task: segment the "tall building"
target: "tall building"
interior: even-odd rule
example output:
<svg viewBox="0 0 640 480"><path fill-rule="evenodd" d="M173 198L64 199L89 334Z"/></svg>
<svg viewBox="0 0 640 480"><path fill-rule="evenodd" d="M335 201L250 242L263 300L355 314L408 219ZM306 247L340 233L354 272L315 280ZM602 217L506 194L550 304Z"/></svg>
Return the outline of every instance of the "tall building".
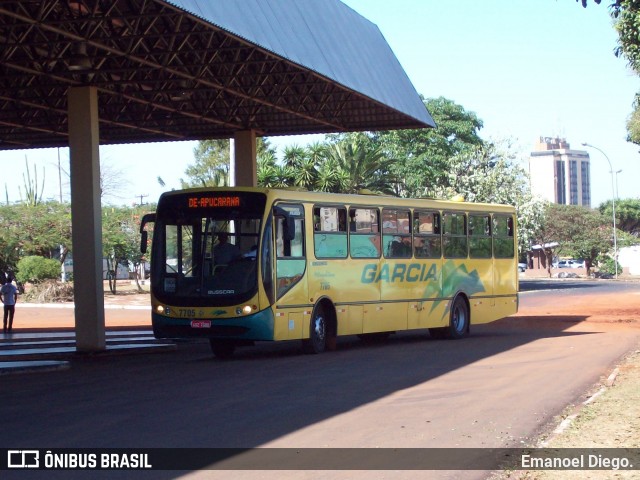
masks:
<svg viewBox="0 0 640 480"><path fill-rule="evenodd" d="M588 152L581 150L571 150L569 143L564 138L540 137L530 155L529 162L529 169L532 193L554 203L563 204L579 205L590 207L591 198L590 189L590 158Z"/></svg>

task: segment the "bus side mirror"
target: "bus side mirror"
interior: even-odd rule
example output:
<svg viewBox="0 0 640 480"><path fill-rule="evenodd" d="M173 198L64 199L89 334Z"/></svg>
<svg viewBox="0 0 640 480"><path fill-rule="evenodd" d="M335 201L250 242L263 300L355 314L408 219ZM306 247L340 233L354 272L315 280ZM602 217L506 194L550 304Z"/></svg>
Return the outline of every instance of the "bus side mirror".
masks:
<svg viewBox="0 0 640 480"><path fill-rule="evenodd" d="M147 250L148 233L145 229L146 223L154 223L156 218L156 213L148 213L142 216L140 227L141 241L140 248L141 254L145 254Z"/></svg>
<svg viewBox="0 0 640 480"><path fill-rule="evenodd" d="M285 218L285 228L283 233L286 240L291 241L295 239L295 220L292 216L288 216L286 217Z"/></svg>
<svg viewBox="0 0 640 480"><path fill-rule="evenodd" d="M273 208L274 215L278 216L283 217L283 239L289 241L295 240L295 218L290 215L286 210L277 206Z"/></svg>
<svg viewBox="0 0 640 480"><path fill-rule="evenodd" d="M145 254L147 250L148 232L145 230L141 232L141 236L140 251L143 254Z"/></svg>

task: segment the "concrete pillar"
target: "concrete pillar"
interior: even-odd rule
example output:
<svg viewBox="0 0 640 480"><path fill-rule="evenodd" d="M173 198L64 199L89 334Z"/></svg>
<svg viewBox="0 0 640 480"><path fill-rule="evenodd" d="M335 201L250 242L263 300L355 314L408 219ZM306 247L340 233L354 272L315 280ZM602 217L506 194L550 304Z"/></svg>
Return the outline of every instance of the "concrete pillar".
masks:
<svg viewBox="0 0 640 480"><path fill-rule="evenodd" d="M252 187L257 185L257 171L256 148L256 135L254 130L236 132L234 136L235 162L235 186L247 186Z"/></svg>
<svg viewBox="0 0 640 480"><path fill-rule="evenodd" d="M89 86L69 88L68 97L68 118L69 132L73 261L74 265L74 291L76 346L77 350L86 352L99 351L106 349L105 336L105 324L102 267L101 198L100 189L99 136L97 88Z"/></svg>

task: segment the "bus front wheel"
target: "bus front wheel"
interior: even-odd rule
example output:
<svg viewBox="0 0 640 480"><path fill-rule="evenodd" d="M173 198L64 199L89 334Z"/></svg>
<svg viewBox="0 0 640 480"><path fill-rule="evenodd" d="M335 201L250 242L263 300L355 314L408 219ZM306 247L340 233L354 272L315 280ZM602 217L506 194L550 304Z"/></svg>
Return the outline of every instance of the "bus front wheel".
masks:
<svg viewBox="0 0 640 480"><path fill-rule="evenodd" d="M318 305L314 311L313 315L310 322L310 330L309 339L303 341L303 348L306 353L317 354L324 352L327 347L327 318L324 309L321 305Z"/></svg>
<svg viewBox="0 0 640 480"><path fill-rule="evenodd" d="M235 349L235 345L231 342L212 339L210 341L211 348L214 356L220 359L228 359L232 357Z"/></svg>

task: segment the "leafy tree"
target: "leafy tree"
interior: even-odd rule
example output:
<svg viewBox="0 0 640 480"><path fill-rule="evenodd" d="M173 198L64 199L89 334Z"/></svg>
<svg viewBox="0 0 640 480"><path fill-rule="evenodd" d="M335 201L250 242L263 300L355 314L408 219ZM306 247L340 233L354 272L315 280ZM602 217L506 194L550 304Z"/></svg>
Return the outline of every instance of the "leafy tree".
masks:
<svg viewBox="0 0 640 480"><path fill-rule="evenodd" d="M180 179L182 188L213 186L221 186L228 185L229 181L230 149L230 142L228 139L200 140L194 150L195 163L186 167L185 173L189 180Z"/></svg>
<svg viewBox="0 0 640 480"><path fill-rule="evenodd" d="M56 202L40 202L34 205L27 203L23 203L7 206L0 206L0 222L4 226L0 231L0 265L6 270L16 270L18 260L24 256L35 255L50 258L59 256L61 262L64 262L71 243L71 224L70 205Z"/></svg>
<svg viewBox="0 0 640 480"><path fill-rule="evenodd" d="M478 133L484 123L472 112L468 112L460 105L443 97L422 99L437 124L436 129L421 129L374 132L371 139L388 158L397 159L393 166L393 173L404 180L400 195L408 197L434 196L433 186L446 184L448 178L447 174L450 158L483 145Z"/></svg>
<svg viewBox="0 0 640 480"><path fill-rule="evenodd" d="M640 199L629 198L616 201L616 227L621 230L637 237L640 235ZM609 200L600 205L598 209L605 217L612 218L612 202Z"/></svg>
<svg viewBox="0 0 640 480"><path fill-rule="evenodd" d="M187 179L180 179L182 188L224 186L229 185L230 159L230 139L200 140L194 149L195 163L187 167L185 172ZM261 137L256 139L257 156L259 157L272 149L267 138Z"/></svg>
<svg viewBox="0 0 640 480"><path fill-rule="evenodd" d="M537 226L533 232L533 239L532 244L538 244L545 256L547 273L551 277L551 267L553 259L560 244L558 241L556 229L555 230L553 220L548 213L555 205L545 201L543 204L544 208L543 212L539 219Z"/></svg>
<svg viewBox="0 0 640 480"><path fill-rule="evenodd" d="M608 218L602 215L599 211L581 206L571 205L550 204L547 210L547 223L553 236L560 244L558 252L567 254L576 258L584 259L588 275L598 257L603 253L609 251L612 245L612 228Z"/></svg>
<svg viewBox="0 0 640 480"><path fill-rule="evenodd" d="M640 73L640 1L636 0L617 0L610 5L611 14L614 19L614 26L618 34L618 45L615 51L616 56L626 58L630 67L636 72L636 74ZM640 96L636 94L632 112L627 121L628 141L640 145Z"/></svg>
<svg viewBox="0 0 640 480"><path fill-rule="evenodd" d="M107 263L107 275L110 291L115 294L117 290L116 277L118 265L122 265L133 268L136 273L139 265L145 260L140 251L140 236L138 227L142 212L141 208L115 207L108 207L102 209L103 239L103 255ZM142 291L137 274L136 278L138 290Z"/></svg>
<svg viewBox="0 0 640 480"><path fill-rule="evenodd" d="M20 258L20 251L21 235L17 226L19 222L20 218L17 207L8 205L0 205L0 223L2 227L0 230L0 272L13 272L17 270L17 264Z"/></svg>
<svg viewBox="0 0 640 480"><path fill-rule="evenodd" d="M511 141L507 139L493 142L484 142L481 146L469 149L455 156L450 160L448 170L442 184L435 187L434 192L436 197L445 199L460 196L466 201L507 204L516 207L519 231L518 240L520 253L528 252L535 241L536 231L542 224L544 202L532 196L530 191L528 175L518 162L518 156Z"/></svg>

